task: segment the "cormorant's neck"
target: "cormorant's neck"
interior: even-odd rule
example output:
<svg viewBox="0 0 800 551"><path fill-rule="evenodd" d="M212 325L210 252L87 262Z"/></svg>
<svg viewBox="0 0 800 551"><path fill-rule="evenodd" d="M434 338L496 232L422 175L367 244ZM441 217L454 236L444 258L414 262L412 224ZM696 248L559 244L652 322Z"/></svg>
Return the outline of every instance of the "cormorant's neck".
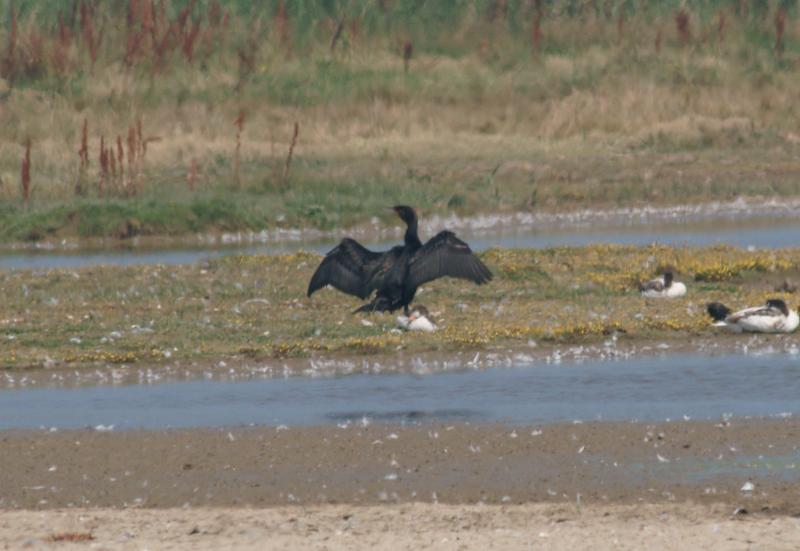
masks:
<svg viewBox="0 0 800 551"><path fill-rule="evenodd" d="M404 237L404 241L407 246L417 247L421 247L422 244L418 236L418 225L416 217L408 224Z"/></svg>

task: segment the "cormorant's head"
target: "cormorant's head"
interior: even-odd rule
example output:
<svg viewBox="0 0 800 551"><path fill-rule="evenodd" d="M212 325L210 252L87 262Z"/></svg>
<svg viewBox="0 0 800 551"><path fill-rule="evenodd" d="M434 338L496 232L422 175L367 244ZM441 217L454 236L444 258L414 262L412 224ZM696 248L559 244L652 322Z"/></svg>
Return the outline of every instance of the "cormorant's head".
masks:
<svg viewBox="0 0 800 551"><path fill-rule="evenodd" d="M774 308L782 312L783 314L788 316L789 312L786 303L781 299L769 299L766 303L768 307Z"/></svg>
<svg viewBox="0 0 800 551"><path fill-rule="evenodd" d="M414 209L408 206L400 205L392 207L392 208L405 223L409 225L416 220L417 217Z"/></svg>

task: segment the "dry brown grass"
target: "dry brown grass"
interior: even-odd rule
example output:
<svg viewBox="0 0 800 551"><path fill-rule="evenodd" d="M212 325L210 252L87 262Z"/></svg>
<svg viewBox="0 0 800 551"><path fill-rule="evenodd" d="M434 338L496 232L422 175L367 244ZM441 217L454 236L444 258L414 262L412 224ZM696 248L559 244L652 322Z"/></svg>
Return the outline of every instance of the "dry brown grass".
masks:
<svg viewBox="0 0 800 551"><path fill-rule="evenodd" d="M688 8L656 17L636 11L605 19L595 14L574 18L556 14L547 2L532 2L518 35L512 35L505 20L509 6L462 21L434 48L412 32L387 36L367 35L358 16L346 13L319 23L322 45L302 43L287 3L276 3L274 11L255 21L239 20L217 2L197 3L194 8L165 12L162 3L129 1L120 37L111 36L101 8L82 1L74 31L64 16L46 32L12 12L3 43L1 92L6 94L0 120L8 147L0 148L0 179L16 181L25 138L33 138L37 158L30 175L42 197L54 204L77 195L95 197L95 183L104 179L103 195L162 197L195 193L194 179L186 180L194 159L200 160L206 190L222 190L234 182L245 193L280 194L291 162L291 187L300 195L322 183L364 182L364 193L386 193L386 188L413 190L421 180L436 182L446 206L454 191L484 209L569 208L602 198L603 185L631 162L642 176L654 162L680 152L700 158L730 161L740 174L752 175L747 195L784 195L794 191L783 175L768 180L759 156L780 164L796 155L798 119L795 92L800 84L791 40L800 34L798 19L773 10L758 28L728 8L704 17ZM646 178L629 178L627 191L606 193L608 202L727 199L741 192L739 184L687 193L680 179L655 170ZM539 166L510 184L499 173L496 201L474 190L494 166ZM19 186L2 186L0 202L21 202ZM66 80L47 94L37 72ZM719 180L729 167L708 164L706 179ZM108 146L106 172L99 161L101 135ZM757 48L743 38L755 30L765 37ZM248 122L232 132L231 123L244 110ZM293 137L294 121L302 121L302 141ZM546 205L522 199L533 195L548 197ZM643 183L667 192L645 193ZM603 158L620 161L613 168Z"/></svg>
<svg viewBox="0 0 800 551"><path fill-rule="evenodd" d="M30 193L31 185L30 170L31 162L30 158L31 144L30 138L27 138L25 146L25 154L22 160L21 171L21 179L20 177L23 202L25 209L29 209L30 205Z"/></svg>

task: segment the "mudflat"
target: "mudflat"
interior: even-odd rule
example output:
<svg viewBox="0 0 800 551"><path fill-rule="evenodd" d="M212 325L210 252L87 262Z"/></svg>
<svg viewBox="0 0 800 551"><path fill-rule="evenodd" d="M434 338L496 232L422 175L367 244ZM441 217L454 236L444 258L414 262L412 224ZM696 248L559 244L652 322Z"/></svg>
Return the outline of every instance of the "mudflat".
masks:
<svg viewBox="0 0 800 551"><path fill-rule="evenodd" d="M518 427L501 425L429 424L407 426L344 424L336 426L101 432L94 430L4 432L0 438L0 506L6 509L47 509L69 507L252 507L348 503L354 505L421 502L458 504L589 503L665 503L683 501L726 504L728 508L791 514L800 513L800 423L794 418L760 420L678 421L660 423L604 422Z"/></svg>
<svg viewBox="0 0 800 551"><path fill-rule="evenodd" d="M5 431L0 438L0 541L6 548L96 545L103 548L234 549L421 549L520 549L641 548L790 549L800 546L800 451L800 421L789 418L706 421L569 423L537 426L447 424L394 425L354 423L324 426L104 432L93 429L62 431Z"/></svg>

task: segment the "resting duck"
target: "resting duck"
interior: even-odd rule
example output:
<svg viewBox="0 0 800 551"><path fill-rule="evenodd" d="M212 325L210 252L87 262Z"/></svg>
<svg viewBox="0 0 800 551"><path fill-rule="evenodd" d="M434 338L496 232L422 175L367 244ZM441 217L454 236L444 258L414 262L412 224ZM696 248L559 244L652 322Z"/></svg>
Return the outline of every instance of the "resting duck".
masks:
<svg viewBox="0 0 800 551"><path fill-rule="evenodd" d="M800 318L795 310L790 310L782 299L769 299L764 306L752 307L731 314L731 309L718 302L709 303L707 307L708 312L715 321L713 326L722 327L735 333L748 332L773 333L792 333L800 324Z"/></svg>
<svg viewBox="0 0 800 551"><path fill-rule="evenodd" d="M415 331L434 332L438 327L429 319L430 314L425 306L419 305L420 306L415 306L409 316L401 315L397 317L398 324L404 329L411 331Z"/></svg>
<svg viewBox="0 0 800 551"><path fill-rule="evenodd" d="M674 274L670 271L666 271L662 276L641 284L639 288L642 296L649 298L674 298L684 296L687 291L685 284L674 281Z"/></svg>

